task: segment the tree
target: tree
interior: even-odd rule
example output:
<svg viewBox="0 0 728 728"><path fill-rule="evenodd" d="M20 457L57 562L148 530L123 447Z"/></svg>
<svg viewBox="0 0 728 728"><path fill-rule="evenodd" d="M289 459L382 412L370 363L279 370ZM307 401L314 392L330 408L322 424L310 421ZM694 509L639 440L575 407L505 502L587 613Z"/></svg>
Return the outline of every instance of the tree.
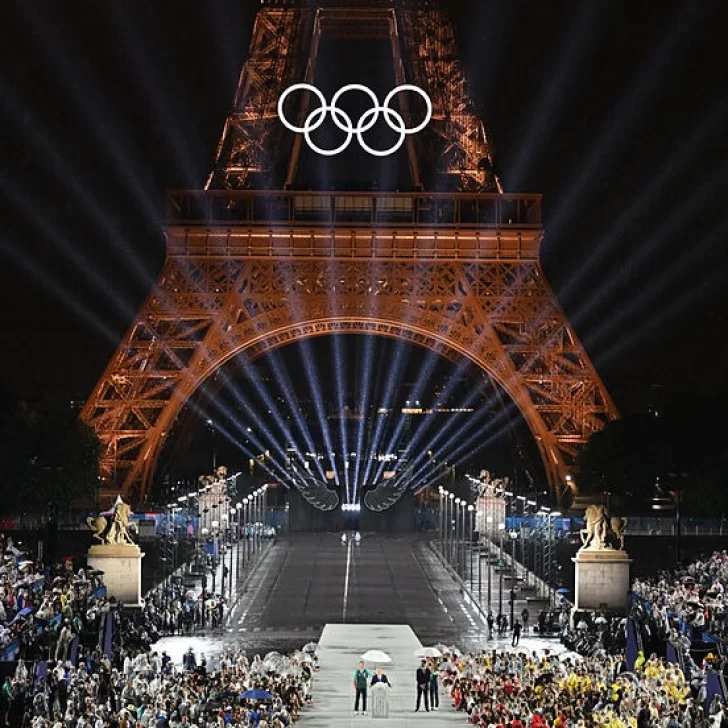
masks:
<svg viewBox="0 0 728 728"><path fill-rule="evenodd" d="M0 490L0 503L9 508L33 510L51 503L68 504L77 499L93 495L98 485L99 460L101 449L100 443L94 432L80 420L69 407L56 404L32 406L5 393L0 393L0 457L5 475L3 486Z"/></svg>

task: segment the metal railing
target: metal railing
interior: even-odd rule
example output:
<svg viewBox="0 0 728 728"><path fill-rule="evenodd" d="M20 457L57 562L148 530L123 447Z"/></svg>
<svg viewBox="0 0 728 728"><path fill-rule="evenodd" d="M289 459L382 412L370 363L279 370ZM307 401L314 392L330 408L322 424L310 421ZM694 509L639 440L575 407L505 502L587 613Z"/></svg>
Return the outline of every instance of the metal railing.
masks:
<svg viewBox="0 0 728 728"><path fill-rule="evenodd" d="M167 193L166 215L168 224L237 225L285 225L328 226L340 223L356 226L391 226L482 227L494 229L530 228L540 229L542 221L541 194L508 194L385 192L335 192L256 190L174 190Z"/></svg>

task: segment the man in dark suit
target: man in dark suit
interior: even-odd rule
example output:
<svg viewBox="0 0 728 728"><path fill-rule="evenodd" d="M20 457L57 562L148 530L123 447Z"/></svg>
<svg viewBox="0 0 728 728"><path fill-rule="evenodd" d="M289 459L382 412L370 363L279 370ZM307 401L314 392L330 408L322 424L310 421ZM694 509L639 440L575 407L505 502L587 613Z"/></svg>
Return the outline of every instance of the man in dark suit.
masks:
<svg viewBox="0 0 728 728"><path fill-rule="evenodd" d="M424 702L425 710L429 713L429 685L431 673L424 659L416 672L417 694L417 699L415 712L419 711L422 697L424 697Z"/></svg>

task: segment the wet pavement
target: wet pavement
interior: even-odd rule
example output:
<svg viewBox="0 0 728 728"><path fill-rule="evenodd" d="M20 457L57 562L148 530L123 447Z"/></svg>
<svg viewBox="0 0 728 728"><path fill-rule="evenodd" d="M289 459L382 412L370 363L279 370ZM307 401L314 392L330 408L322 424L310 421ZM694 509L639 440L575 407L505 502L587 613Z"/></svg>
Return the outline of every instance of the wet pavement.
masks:
<svg viewBox="0 0 728 728"><path fill-rule="evenodd" d="M456 645L464 650L499 647L510 644L510 639L488 640L484 617L463 591L461 586L442 565L425 538L410 534L396 535L364 534L360 545L340 543L340 533L311 533L279 538L262 557L257 568L238 588L223 629L192 636L164 638L158 645L176 659L191 645L199 655L203 651L212 661L226 647L244 647L248 652L291 651L310 641L318 641L325 624L401 624L410 626L423 645L441 643ZM540 647L558 648L558 640L530 640L521 642L528 650ZM515 607L517 615L525 604L517 600ZM497 583L498 574L491 574L492 583Z"/></svg>

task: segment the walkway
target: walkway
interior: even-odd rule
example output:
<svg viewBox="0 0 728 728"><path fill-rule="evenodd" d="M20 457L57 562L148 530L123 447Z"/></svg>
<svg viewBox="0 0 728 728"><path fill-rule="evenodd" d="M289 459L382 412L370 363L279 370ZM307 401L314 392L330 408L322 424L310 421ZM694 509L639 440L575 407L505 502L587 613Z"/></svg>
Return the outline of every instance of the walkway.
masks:
<svg viewBox="0 0 728 728"><path fill-rule="evenodd" d="M315 676L313 689L315 706L303 712L299 724L303 728L347 728L351 726L362 726L372 723L376 726L396 726L402 728L426 726L430 728L462 727L467 725L464 715L453 710L441 690L441 706L438 711L424 712L424 708L418 713L413 712L416 698L415 673L419 660L414 654L422 645L410 627L405 625L326 624L319 643L321 650L319 658L320 670ZM355 715L353 711L354 692L353 687L353 673L357 666L358 656L370 649L384 650L394 662L385 669L393 688L389 694L389 717L385 719L373 719L370 704L368 716Z"/></svg>

